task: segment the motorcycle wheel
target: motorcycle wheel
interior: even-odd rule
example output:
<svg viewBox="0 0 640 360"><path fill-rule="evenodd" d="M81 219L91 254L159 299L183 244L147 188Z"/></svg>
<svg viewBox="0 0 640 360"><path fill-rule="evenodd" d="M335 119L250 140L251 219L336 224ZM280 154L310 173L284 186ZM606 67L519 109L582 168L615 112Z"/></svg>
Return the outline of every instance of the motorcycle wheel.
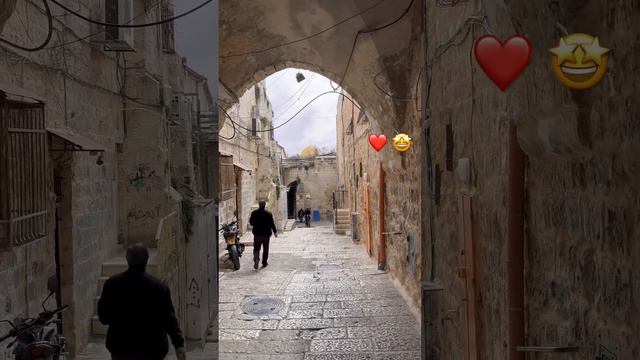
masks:
<svg viewBox="0 0 640 360"><path fill-rule="evenodd" d="M240 264L238 250L236 246L237 245L232 245L229 249L229 256L234 266L235 271L240 269Z"/></svg>

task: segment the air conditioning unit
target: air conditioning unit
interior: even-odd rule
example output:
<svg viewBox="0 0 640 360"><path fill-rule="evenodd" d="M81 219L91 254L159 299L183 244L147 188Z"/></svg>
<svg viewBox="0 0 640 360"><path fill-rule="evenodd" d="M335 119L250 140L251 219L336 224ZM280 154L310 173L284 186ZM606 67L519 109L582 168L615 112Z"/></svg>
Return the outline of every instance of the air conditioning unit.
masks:
<svg viewBox="0 0 640 360"><path fill-rule="evenodd" d="M123 28L103 26L100 40L104 45L106 51L116 51L120 52L127 51L135 51L134 46L134 28ZM133 19L133 0L105 0L104 17L104 22L112 24L131 24Z"/></svg>

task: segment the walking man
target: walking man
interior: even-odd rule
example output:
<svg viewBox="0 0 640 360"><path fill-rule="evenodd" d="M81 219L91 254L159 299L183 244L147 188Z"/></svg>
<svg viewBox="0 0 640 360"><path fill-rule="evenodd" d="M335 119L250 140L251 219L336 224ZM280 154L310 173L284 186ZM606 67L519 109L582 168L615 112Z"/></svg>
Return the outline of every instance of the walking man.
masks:
<svg viewBox="0 0 640 360"><path fill-rule="evenodd" d="M158 279L146 273L146 266L150 255L145 245L140 243L129 246L126 253L126 259L129 267L127 271L113 276L106 281L98 304L98 311L99 319L104 325L109 325L106 341L106 347L110 351L112 360L161 360L166 357L169 347L167 339L168 334L175 349L178 360L186 360L183 337L177 320L172 302L169 288Z"/></svg>
<svg viewBox="0 0 640 360"><path fill-rule="evenodd" d="M264 246L262 262L263 267L268 266L268 258L270 237L273 230L273 235L277 238L277 230L271 213L265 209L266 204L265 201L259 201L259 209L252 211L249 222L252 227L252 232L254 236L254 269L258 269L258 265L260 260L260 248Z"/></svg>

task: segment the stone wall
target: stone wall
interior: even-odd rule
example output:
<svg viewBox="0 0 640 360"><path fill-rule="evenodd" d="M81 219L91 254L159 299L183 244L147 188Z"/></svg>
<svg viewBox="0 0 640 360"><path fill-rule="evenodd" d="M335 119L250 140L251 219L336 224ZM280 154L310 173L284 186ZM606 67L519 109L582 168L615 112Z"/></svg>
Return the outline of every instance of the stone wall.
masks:
<svg viewBox="0 0 640 360"><path fill-rule="evenodd" d="M50 153L51 166L65 168L62 183L61 230L63 302L71 306L65 313L64 328L72 353L82 348L89 338L95 298L102 263L120 251L122 242L143 240L152 246L158 221L168 210L167 190L170 185L168 132L165 113L160 93L169 73L165 55L158 49L159 33L156 27L135 30L137 52L125 54L104 51L103 46L89 40L75 41L96 32L93 26L75 17L70 16L55 20L51 48L33 53L19 52L3 44L0 48L0 89L30 94L45 102L46 127L71 129L80 136L98 144L104 149L102 165L98 165L96 156L88 152ZM18 299L35 309L46 295L46 279L55 272L53 229L49 238L2 254L14 260L0 263L0 279L8 283L0 293L4 313L0 310L0 318L11 318L25 314L25 309L5 301ZM3 26L2 37L16 43L31 46L46 36L47 22L39 2L17 1L16 12ZM75 9L82 13L98 15L102 2L96 0L78 3ZM157 12L151 11L139 21L157 20ZM146 10L142 1L136 1L136 15ZM130 99L123 104L122 85ZM30 269L25 276L18 274L19 269ZM22 296L25 280L30 291ZM29 31L25 33L24 23L29 23ZM53 193L53 178L48 185ZM6 10L5 1L0 8ZM70 42L67 46L55 46ZM124 65L126 56L126 80ZM28 315L36 315L33 309Z"/></svg>
<svg viewBox="0 0 640 360"><path fill-rule="evenodd" d="M640 331L639 302L632 294L640 292L639 269L640 247L633 241L638 235L638 184L633 180L638 174L638 140L640 129L636 124L640 108L634 101L639 90L636 82L622 80L638 78L638 58L628 45L640 36L638 28L632 25L640 11L630 0L616 4L598 1L533 2L512 0L503 4L486 3L484 7L472 2L449 8L439 8L430 0L427 21L432 46L429 51L431 84L429 105L432 113L434 161L441 169L441 203L436 209L437 275L443 286L441 309L464 309L460 291L461 284L456 274L459 230L452 221L458 214L457 198L462 191L473 197L474 240L476 244L477 279L480 358L507 359L508 310L505 298L507 290L506 275L507 209L506 184L509 125L518 124L518 140L527 156L526 169L525 249L526 345L580 346L579 352L566 354L565 359L594 359L601 355L601 346L605 346L620 359L637 358L640 351L637 335ZM504 93L491 83L473 59L473 40L487 31L478 25L468 28L469 36L463 40L465 19L478 13L478 7L498 37L504 40L515 33L526 34L533 47L532 59L523 74ZM590 90L570 91L557 81L549 68L549 49L556 46L563 33L562 26L570 33L583 32L599 36L601 45L613 50L610 57L608 74L602 82ZM473 173L471 188L463 186L454 172L446 169L445 133L448 123L453 127L453 161L466 157L471 159ZM453 359L461 357L463 327L459 317L454 315L442 330L443 346ZM454 45L437 58L438 45L446 43L454 34L459 34Z"/></svg>
<svg viewBox="0 0 640 360"><path fill-rule="evenodd" d="M64 316L75 320L75 330L70 323L65 324L71 352L84 344L89 336L93 304L101 262L117 251L118 212L115 202L117 192L115 143L122 141L123 131L119 88L113 74L116 64L113 54L103 52L86 42L79 42L67 48L57 48L29 54L19 53L3 45L0 51L0 77L4 86L32 94L45 102L46 126L54 128L69 128L104 147L104 165L96 165L96 156L84 152L75 154L68 159L70 168L65 187L68 201L62 217L67 219L67 229L61 241L67 251L63 254L73 264L63 276L63 284L70 281L73 285L65 295L65 302L71 306ZM22 295L19 302L34 304L28 315L36 315L36 307L47 294L46 279L55 273L55 262L52 257L54 249L52 220L49 239L10 251L13 267L0 269L0 273L16 274L17 269L29 269L29 284L38 283L37 288L31 284L27 299ZM2 37L21 44L33 45L32 39L42 39L46 34L46 19L37 6L30 2L24 1L17 4L16 11L3 28ZM90 26L83 22L70 20L67 28L59 24L55 24L63 43L75 38L71 34L90 34ZM10 310L0 314L2 319L26 315L24 309L15 304L3 308ZM25 277L13 275L11 282L1 288L21 290ZM30 38L24 33L24 21L29 21ZM52 164L60 160L60 153L51 153Z"/></svg>
<svg viewBox="0 0 640 360"><path fill-rule="evenodd" d="M399 153L390 146L393 134L382 130L378 122L363 113L349 100L342 98L338 104L337 130L338 138L338 157L343 165L339 168L340 179L344 185L348 206L352 212L357 213L357 238L373 259L379 259L380 247L380 173L381 165L385 172L385 205L384 232L389 233L384 235L386 258L386 265L397 286L402 292L416 315L420 312L420 283L423 267L421 255L420 236L420 185L419 148L416 144L419 124L416 118L412 118L400 129L414 139L413 149L404 154ZM380 152L376 152L369 144L370 134L386 134L388 142ZM365 206L365 195L368 191L369 207Z"/></svg>
<svg viewBox="0 0 640 360"><path fill-rule="evenodd" d="M318 156L310 162L302 161L296 165L289 163L285 166L284 175L284 183L287 185L299 179L299 184L297 190L297 208L311 208L311 211L320 210L321 221L333 221L333 192L337 190L338 186L338 173L336 156Z"/></svg>

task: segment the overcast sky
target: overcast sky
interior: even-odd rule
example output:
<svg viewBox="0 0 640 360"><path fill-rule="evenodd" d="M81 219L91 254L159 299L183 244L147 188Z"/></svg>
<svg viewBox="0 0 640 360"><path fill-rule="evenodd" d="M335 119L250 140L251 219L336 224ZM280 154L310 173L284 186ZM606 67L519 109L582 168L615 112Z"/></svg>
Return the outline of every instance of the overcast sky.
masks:
<svg viewBox="0 0 640 360"><path fill-rule="evenodd" d="M179 55L187 58L187 65L200 74L208 78L208 83L213 97L217 99L218 71L218 1L216 0L206 5L188 16L175 21L175 48ZM203 3L203 0L182 0L173 2L175 15L181 14L194 8Z"/></svg>
<svg viewBox="0 0 640 360"><path fill-rule="evenodd" d="M336 116L339 94L328 94L320 97L303 110L292 120L281 128L275 130L275 138L285 149L288 156L299 154L303 148L309 145L314 145L320 148L336 149ZM293 116L315 97L327 91L332 91L330 80L318 74L306 70L292 69L285 69L270 76L266 79L267 95L273 107L275 118L274 122L275 126L282 124ZM296 77L297 72L302 72L306 79L298 84Z"/></svg>

